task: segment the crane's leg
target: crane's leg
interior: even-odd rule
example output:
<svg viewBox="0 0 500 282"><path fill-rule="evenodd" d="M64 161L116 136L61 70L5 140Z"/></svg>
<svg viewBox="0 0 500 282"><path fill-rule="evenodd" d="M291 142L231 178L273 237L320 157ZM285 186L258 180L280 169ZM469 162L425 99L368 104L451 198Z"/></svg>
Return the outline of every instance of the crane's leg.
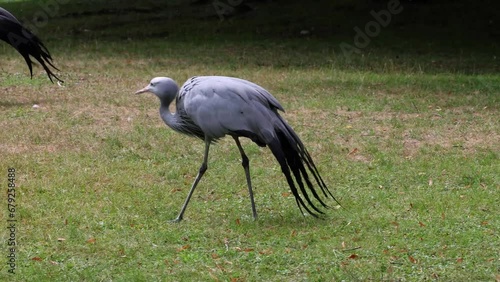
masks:
<svg viewBox="0 0 500 282"><path fill-rule="evenodd" d="M186 209L192 195L196 187L207 169L208 156L209 152L210 143L211 143L210 139L205 139L205 146L204 159L202 164L196 177L194 182L193 183L186 199L183 205L179 214L176 219L172 220L172 222L179 222L183 219L183 215Z"/></svg>
<svg viewBox="0 0 500 282"><path fill-rule="evenodd" d="M239 141L238 137L232 136L235 141L240 152L242 159L242 165L244 169L246 177L250 198L253 216L254 220L258 219L257 218L257 214L254 199L252 187L251 182L249 167L249 160L244 151Z"/></svg>

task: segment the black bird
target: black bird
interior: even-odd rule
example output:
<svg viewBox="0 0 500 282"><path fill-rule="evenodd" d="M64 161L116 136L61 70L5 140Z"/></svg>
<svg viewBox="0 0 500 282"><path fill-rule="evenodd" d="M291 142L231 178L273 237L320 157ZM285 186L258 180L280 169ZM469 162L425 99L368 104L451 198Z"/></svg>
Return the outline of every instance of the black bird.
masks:
<svg viewBox="0 0 500 282"><path fill-rule="evenodd" d="M21 23L8 11L0 7L0 40L4 41L13 47L23 56L30 71L31 78L33 75L32 67L33 61L31 61L30 55L34 58L41 64L52 83L54 78L60 82L64 82L56 76L50 68L51 67L58 71L59 69L53 65L51 56L49 51L37 36L27 29L23 27Z"/></svg>

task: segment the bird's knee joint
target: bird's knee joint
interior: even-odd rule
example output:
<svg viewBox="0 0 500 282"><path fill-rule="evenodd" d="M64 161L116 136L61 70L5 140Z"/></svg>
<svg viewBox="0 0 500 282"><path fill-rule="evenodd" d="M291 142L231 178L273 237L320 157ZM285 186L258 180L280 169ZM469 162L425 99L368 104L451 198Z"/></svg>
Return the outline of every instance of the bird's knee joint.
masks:
<svg viewBox="0 0 500 282"><path fill-rule="evenodd" d="M199 173L202 174L208 169L208 168L207 164L203 163L205 164L202 164L199 170Z"/></svg>
<svg viewBox="0 0 500 282"><path fill-rule="evenodd" d="M241 163L243 167L248 167L249 165L249 161L248 157L244 156L242 157L242 161Z"/></svg>

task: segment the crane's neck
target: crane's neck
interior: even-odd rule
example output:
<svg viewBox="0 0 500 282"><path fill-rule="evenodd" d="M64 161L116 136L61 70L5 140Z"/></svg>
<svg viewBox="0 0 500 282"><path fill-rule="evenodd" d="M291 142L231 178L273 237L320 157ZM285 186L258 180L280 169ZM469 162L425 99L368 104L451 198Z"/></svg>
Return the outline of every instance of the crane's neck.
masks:
<svg viewBox="0 0 500 282"><path fill-rule="evenodd" d="M170 109L170 105L172 102L172 100L168 101L161 101L160 111L160 115L163 121L171 128L175 130L177 130L180 125L177 112L171 112Z"/></svg>
<svg viewBox="0 0 500 282"><path fill-rule="evenodd" d="M160 106L160 115L163 121L171 128L179 132L184 133L183 126L184 123L181 117L182 113L180 113L178 109L179 105L176 105L176 112L171 112L169 108L178 95L179 89L173 80L169 80L170 83L164 84L162 90L159 95L157 95L160 100L161 105Z"/></svg>

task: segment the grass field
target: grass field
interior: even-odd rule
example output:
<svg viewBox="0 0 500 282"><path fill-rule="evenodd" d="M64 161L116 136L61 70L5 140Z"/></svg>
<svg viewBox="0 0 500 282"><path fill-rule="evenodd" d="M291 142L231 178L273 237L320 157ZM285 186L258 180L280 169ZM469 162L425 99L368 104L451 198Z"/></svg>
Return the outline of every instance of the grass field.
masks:
<svg viewBox="0 0 500 282"><path fill-rule="evenodd" d="M500 281L500 161L500 138L498 46L478 22L466 35L447 33L435 26L426 27L411 21L418 11L407 8L359 54L346 58L338 47L343 42L353 45L354 26L362 26L370 19L370 7L337 10L341 33L333 35L319 27L322 22L337 26L336 20L325 16L284 24L293 9L281 11L272 21L269 16L279 3L264 3L254 14L221 20L214 12L184 5L168 6L161 1L149 1L157 6L155 13L122 1L118 13L112 4L73 2L62 6L37 33L47 42L65 85L51 84L38 67L32 81L21 57L5 44L0 44L0 153L1 219L1 247L0 281L483 281ZM208 168L180 224L167 223L177 215L202 160L203 142L173 132L164 125L158 114L158 100L151 95L132 95L154 76L170 76L180 83L194 75L228 75L248 79L268 89L286 109L285 117L301 137L329 187L343 206L330 208L324 221L301 215L274 158L267 148L259 148L246 139L243 143L249 157L259 220L252 219L245 178L236 146L230 137L212 147ZM16 274L9 274L9 215L7 195L9 168L15 168ZM20 2L1 5L25 19L40 9L38 4ZM310 37L299 36L300 30L313 24L317 27ZM89 13L74 14L83 9Z"/></svg>

